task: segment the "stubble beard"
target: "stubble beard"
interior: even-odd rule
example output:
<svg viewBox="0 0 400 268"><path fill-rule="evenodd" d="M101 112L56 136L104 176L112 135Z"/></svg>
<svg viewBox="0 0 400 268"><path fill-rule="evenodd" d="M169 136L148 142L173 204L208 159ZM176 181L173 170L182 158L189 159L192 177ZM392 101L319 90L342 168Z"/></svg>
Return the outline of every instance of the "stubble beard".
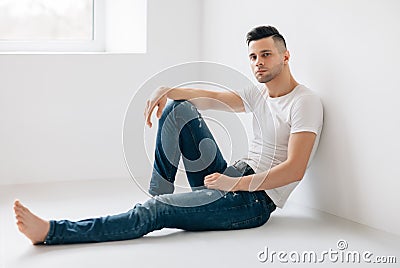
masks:
<svg viewBox="0 0 400 268"><path fill-rule="evenodd" d="M259 83L267 83L274 79L276 77L282 72L283 68L283 63L282 63L273 67L268 73L268 71L263 75L259 76L258 77L256 73L256 78Z"/></svg>
<svg viewBox="0 0 400 268"><path fill-rule="evenodd" d="M271 74L269 74L265 76L256 77L256 79L257 79L259 83L267 83L271 81L271 80L275 78L275 76Z"/></svg>

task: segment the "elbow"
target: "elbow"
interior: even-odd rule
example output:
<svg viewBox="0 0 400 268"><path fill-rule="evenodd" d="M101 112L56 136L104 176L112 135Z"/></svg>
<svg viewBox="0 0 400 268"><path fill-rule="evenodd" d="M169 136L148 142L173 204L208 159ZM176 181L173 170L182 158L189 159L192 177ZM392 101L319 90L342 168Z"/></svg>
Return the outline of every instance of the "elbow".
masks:
<svg viewBox="0 0 400 268"><path fill-rule="evenodd" d="M297 161L292 161L288 160L286 162L288 174L287 174L290 179L290 181L294 182L301 181L303 178L305 174L307 166L306 163L301 162Z"/></svg>
<svg viewBox="0 0 400 268"><path fill-rule="evenodd" d="M292 179L293 177L293 182L301 181L303 178L305 174L305 169L301 168L297 169L293 172Z"/></svg>

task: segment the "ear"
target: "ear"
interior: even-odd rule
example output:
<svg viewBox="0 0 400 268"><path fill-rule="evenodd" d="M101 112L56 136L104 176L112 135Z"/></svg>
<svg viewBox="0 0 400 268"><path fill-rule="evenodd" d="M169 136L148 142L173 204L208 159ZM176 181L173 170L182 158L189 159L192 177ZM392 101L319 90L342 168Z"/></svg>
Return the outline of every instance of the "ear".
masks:
<svg viewBox="0 0 400 268"><path fill-rule="evenodd" d="M288 64L290 56L290 54L288 50L286 50L283 55L284 64Z"/></svg>

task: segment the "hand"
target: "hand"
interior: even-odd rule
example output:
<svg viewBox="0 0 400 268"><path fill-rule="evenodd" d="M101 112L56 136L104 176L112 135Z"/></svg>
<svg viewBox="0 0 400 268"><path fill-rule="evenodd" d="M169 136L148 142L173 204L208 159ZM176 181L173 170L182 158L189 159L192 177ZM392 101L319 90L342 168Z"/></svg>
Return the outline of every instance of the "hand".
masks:
<svg viewBox="0 0 400 268"><path fill-rule="evenodd" d="M144 116L146 121L146 123L150 128L152 127L151 116L156 106L159 108L157 108L157 112L156 114L157 118L161 118L162 112L166 104L167 100L166 93L171 89L167 87L160 87L151 95L150 99L148 99L146 103L146 107L144 112Z"/></svg>
<svg viewBox="0 0 400 268"><path fill-rule="evenodd" d="M226 191L237 191L236 187L238 183L240 178L232 177L230 177L226 175L218 173L212 173L214 174L207 175L205 178L204 183L206 187L210 189L214 189Z"/></svg>

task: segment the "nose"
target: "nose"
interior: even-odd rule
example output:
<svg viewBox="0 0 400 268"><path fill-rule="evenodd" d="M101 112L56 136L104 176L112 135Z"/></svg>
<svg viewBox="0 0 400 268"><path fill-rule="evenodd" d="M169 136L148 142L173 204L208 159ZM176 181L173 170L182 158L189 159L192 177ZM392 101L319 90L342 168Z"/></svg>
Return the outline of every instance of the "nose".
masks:
<svg viewBox="0 0 400 268"><path fill-rule="evenodd" d="M256 62L255 60L255 64L258 68L258 66L263 66L264 64L264 63L261 57L257 57Z"/></svg>

